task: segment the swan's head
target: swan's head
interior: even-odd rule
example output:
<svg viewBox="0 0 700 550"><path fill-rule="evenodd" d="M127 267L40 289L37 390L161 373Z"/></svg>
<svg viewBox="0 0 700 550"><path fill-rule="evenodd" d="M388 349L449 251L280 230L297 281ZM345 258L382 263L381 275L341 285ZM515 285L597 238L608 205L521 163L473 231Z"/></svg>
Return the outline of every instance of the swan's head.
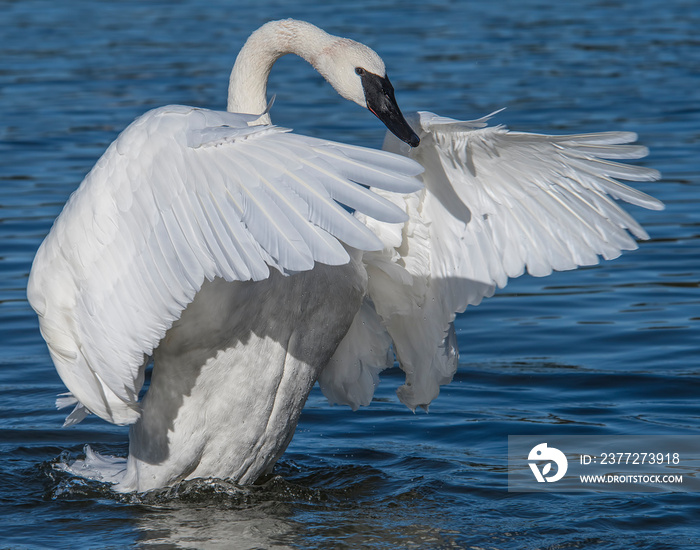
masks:
<svg viewBox="0 0 700 550"><path fill-rule="evenodd" d="M352 40L343 38L334 41L317 56L314 64L319 71L341 96L368 109L379 118L396 137L414 147L419 145L420 139L406 121L396 102L393 86L387 77L384 63L377 53L368 47Z"/></svg>

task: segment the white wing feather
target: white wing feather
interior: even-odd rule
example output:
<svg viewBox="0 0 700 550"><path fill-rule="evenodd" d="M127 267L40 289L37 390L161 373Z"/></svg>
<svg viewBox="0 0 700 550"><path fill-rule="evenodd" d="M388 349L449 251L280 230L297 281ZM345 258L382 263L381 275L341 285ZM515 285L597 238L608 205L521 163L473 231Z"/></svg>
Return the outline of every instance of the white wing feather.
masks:
<svg viewBox="0 0 700 550"><path fill-rule="evenodd" d="M285 273L311 269L316 261L337 266L350 260L340 241L362 250L381 250L381 241L336 201L388 223L404 221L406 212L355 182L405 193L421 187L415 176L422 170L416 163L394 155L291 134L285 129L272 126L247 126L255 117L170 105L149 112L135 121L115 140L69 200L37 254L29 277L28 298L40 317L41 330L61 378L80 404L108 421L120 424L133 423L139 416L137 397L143 381L144 361L207 279L260 280L268 277L270 266Z"/></svg>
<svg viewBox="0 0 700 550"><path fill-rule="evenodd" d="M395 353L406 374L406 384L397 391L401 400L411 408L425 407L439 394L439 386L449 382L456 369L458 356L451 326L457 312L475 304L526 270L535 277L599 262L599 255L608 260L637 247L634 237L648 239L646 232L612 198L620 199L651 210L664 208L659 201L616 180L646 181L658 179L658 172L649 168L619 164L608 159L635 159L647 155L646 147L627 144L636 140L636 134L624 132L561 136L540 135L511 132L502 127L485 127L488 117L465 123L422 111L410 122L419 133L422 145L412 150L387 133L385 149L409 156L423 165L424 190L404 196L376 191L408 212L409 220L402 226L392 226L358 215L386 245L384 251L364 254L369 278L369 295L393 342ZM357 406L358 402L334 392L334 400ZM352 364L341 358L334 358L335 363Z"/></svg>

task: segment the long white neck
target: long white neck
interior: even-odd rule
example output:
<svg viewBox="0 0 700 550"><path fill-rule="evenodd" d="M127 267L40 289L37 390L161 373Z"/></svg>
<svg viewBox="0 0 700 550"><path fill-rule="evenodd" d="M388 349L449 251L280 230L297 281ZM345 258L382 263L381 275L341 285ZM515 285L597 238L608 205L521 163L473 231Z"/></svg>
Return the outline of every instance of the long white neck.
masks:
<svg viewBox="0 0 700 550"><path fill-rule="evenodd" d="M246 42L238 55L230 76L227 110L233 112L254 114L263 113L267 106L266 86L271 68L275 61L285 54L292 53L299 55L318 70L317 58L319 54L339 39L308 23L291 19L268 22L252 34ZM269 115L265 114L258 122L270 123Z"/></svg>

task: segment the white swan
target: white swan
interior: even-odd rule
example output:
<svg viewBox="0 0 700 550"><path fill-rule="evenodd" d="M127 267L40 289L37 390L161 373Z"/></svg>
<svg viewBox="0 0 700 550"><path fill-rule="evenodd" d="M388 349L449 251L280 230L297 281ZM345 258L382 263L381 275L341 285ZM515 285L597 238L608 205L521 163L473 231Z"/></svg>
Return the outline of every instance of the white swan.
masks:
<svg viewBox="0 0 700 550"><path fill-rule="evenodd" d="M486 127L486 118L466 123L423 112L412 118L420 140L398 110L382 59L363 44L330 35L305 22L287 20L265 24L246 41L231 74L227 113L175 105L152 110L135 121L115 140L72 196L37 253L29 279L28 296L59 374L71 393L59 398L58 405L77 404L65 423L79 422L89 411L112 423L131 424L129 458L123 464L91 454L72 469L114 482L118 491L142 491L197 477L218 477L249 484L274 465L291 439L309 391L317 379L329 400L356 408L370 403L379 371L393 363L392 349L407 376L397 395L409 408L426 407L456 370L457 352L453 326L454 316L526 270L538 276L615 257L637 245L631 234L645 240L646 232L609 197L648 208L661 209L661 203L616 181L657 179L657 171L606 160L644 157L646 148L630 144L637 136L620 132L557 137L510 132L502 127ZM404 156L300 136L271 125L266 108L266 84L273 62L285 53L296 53L311 63L342 96L374 112L390 129L384 148ZM152 354L155 365L149 390L139 403L146 362ZM353 217L337 201L356 210Z"/></svg>

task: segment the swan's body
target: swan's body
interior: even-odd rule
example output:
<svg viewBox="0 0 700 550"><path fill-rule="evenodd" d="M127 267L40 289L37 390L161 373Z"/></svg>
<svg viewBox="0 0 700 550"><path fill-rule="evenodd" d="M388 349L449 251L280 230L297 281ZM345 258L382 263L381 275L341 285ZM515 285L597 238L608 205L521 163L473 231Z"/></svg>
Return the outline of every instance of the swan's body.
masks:
<svg viewBox="0 0 700 550"><path fill-rule="evenodd" d="M610 259L637 245L627 231L643 239L647 234L608 195L649 208L662 207L656 200L615 181L656 179L656 171L599 160L641 157L646 149L628 145L634 134L614 133L556 137L515 133L477 121L465 123L422 112L411 119L417 137L398 109L381 58L361 44L332 36L306 23L291 20L269 23L253 34L241 51L232 72L227 113L177 106L158 108L137 119L113 143L68 202L36 256L27 290L57 370L72 393L59 404L77 404L66 423L78 422L90 411L114 423L131 424L129 460L116 467L93 455L72 469L115 482L119 491L146 490L197 477L219 477L248 484L273 466L291 439L307 395L317 379L329 400L355 407L369 404L380 370L393 363L392 347L408 378L397 394L410 408L426 407L456 370L457 352L452 323L454 316L526 270L536 275L596 263L599 255ZM273 62L284 53L297 53L314 65L342 96L372 110L401 141L389 135L384 148L414 159L295 135L271 125L266 109L266 81ZM154 369L148 393L138 402L147 357L153 355ZM335 199L355 209L354 217L336 204Z"/></svg>

